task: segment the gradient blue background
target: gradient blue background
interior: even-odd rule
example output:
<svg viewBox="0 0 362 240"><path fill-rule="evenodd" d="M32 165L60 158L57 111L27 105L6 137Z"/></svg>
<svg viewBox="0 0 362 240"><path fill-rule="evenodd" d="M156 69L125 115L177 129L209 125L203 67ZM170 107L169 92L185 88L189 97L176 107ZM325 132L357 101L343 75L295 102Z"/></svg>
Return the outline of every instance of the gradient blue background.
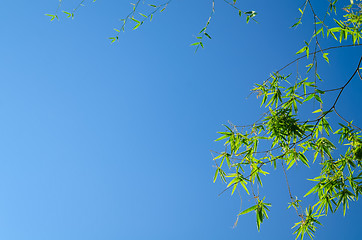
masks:
<svg viewBox="0 0 362 240"><path fill-rule="evenodd" d="M213 38L196 54L190 45L210 15L210 0L185 0L172 2L164 12L137 30L123 33L118 44L111 44L107 38L114 34L113 27L119 27L119 19L127 15L131 8L128 1L86 1L86 7L80 9L73 20L50 21L44 14L55 12L58 1L15 1L5 0L1 3L0 30L0 238L6 240L150 239L293 239L291 227L297 219L293 210L286 210L289 198L284 178L279 169L266 178L264 191L272 205L270 219L263 224L260 234L256 229L254 213L239 219L238 228L232 228L240 207L240 199L228 192L218 197L225 185L212 182L214 171L210 150L221 150L221 144L212 141L218 137L216 132L223 130L222 124L229 120L236 124L250 123L258 118L262 110L254 96L246 99L254 83L263 81L269 74L295 58L295 53L310 36L313 26L306 24L295 30L289 28L295 21L302 1L240 1L240 8L257 10L260 24L248 23L222 1L216 1L216 12L208 32ZM317 239L359 239L362 233L360 217L362 213L361 203L352 203L345 218L340 212L320 220L325 224L316 233ZM331 52L331 65L321 65L329 86L340 87L354 70L362 52L359 47ZM356 78L345 92L339 104L341 113L361 127L362 121L360 94L362 82ZM288 172L294 195L302 196L312 185L305 181L306 177L314 177L318 172L300 166ZM78 1L64 1L64 10L76 7ZM243 209L252 203L251 196L243 196ZM328 1L316 1L321 5Z"/></svg>

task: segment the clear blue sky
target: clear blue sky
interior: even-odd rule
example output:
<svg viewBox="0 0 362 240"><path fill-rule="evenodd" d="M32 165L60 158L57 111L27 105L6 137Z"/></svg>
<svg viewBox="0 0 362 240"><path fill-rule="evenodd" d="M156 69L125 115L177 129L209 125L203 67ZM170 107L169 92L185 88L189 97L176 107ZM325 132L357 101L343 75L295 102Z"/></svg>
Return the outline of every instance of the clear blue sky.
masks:
<svg viewBox="0 0 362 240"><path fill-rule="evenodd" d="M80 9L73 20L50 21L44 14L55 12L58 0L2 1L0 22L0 238L6 240L78 240L155 239L159 240L211 239L293 239L291 227L297 219L292 210L287 210L288 194L283 175L278 171L266 179L264 192L272 204L270 219L263 224L260 234L256 229L254 213L240 219L237 229L232 229L241 201L228 193L218 196L225 186L219 182L212 184L214 170L210 149L221 149L221 145L212 141L219 136L215 132L223 130L222 125L229 120L235 123L250 123L259 117L259 102L253 97L246 99L254 83L263 81L269 74L295 58L294 54L310 36L311 27L306 24L296 31L289 28L295 21L301 1L241 1L241 8L257 10L259 24L247 23L222 1L216 1L216 12L208 33L213 37L196 55L190 45L210 14L210 1L174 0L168 9L137 30L123 33L118 44L111 44L107 38L114 34L113 27L119 27L119 19L125 17L131 9L128 1L86 1L86 7ZM362 213L361 203L352 203L345 218L339 213L322 220L324 227L320 227L316 235L318 239L358 239L362 233L360 217ZM321 66L331 86L340 86L354 69L362 50L356 48L331 53L332 64ZM360 96L362 81L355 79L341 101L341 112L361 126L362 120ZM304 172L309 170L300 166L289 173L294 193L302 196L311 185L305 182ZM64 2L64 10L70 9L78 3L74 0ZM243 196L243 209L251 203L250 196ZM315 177L315 172L310 171L308 177Z"/></svg>

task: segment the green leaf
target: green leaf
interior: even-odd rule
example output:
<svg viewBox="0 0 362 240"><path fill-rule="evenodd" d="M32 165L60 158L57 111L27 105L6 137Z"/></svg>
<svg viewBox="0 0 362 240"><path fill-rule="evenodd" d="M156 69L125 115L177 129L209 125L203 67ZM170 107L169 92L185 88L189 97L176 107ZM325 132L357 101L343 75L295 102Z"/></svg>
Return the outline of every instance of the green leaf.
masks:
<svg viewBox="0 0 362 240"><path fill-rule="evenodd" d="M57 15L47 14L44 15L51 17L51 20L49 21L53 21L56 17L57 19Z"/></svg>
<svg viewBox="0 0 362 240"><path fill-rule="evenodd" d="M311 70L314 65L315 64L311 63L306 66L307 67L308 67L307 73Z"/></svg>
<svg viewBox="0 0 362 240"><path fill-rule="evenodd" d="M345 27L343 23L338 21L339 20L334 19L335 22L342 28L344 28Z"/></svg>
<svg viewBox="0 0 362 240"><path fill-rule="evenodd" d="M141 23L141 22L133 17L131 18L130 19L139 24Z"/></svg>
<svg viewBox="0 0 362 240"><path fill-rule="evenodd" d="M204 32L205 35L210 39L212 39L210 35L208 33Z"/></svg>
<svg viewBox="0 0 362 240"><path fill-rule="evenodd" d="M224 139L228 137L229 136L226 135L222 136L215 140L213 141L219 141Z"/></svg>
<svg viewBox="0 0 362 240"><path fill-rule="evenodd" d="M255 210L258 208L258 205L253 205L255 206L250 207L247 209L238 214L239 215L243 215Z"/></svg>
<svg viewBox="0 0 362 240"><path fill-rule="evenodd" d="M219 168L217 168L215 172L215 173L213 181L215 183L216 182L219 171Z"/></svg>
<svg viewBox="0 0 362 240"><path fill-rule="evenodd" d="M306 99L304 99L303 103L304 102L308 101L314 97L314 94L310 94Z"/></svg>
<svg viewBox="0 0 362 240"><path fill-rule="evenodd" d="M317 191L317 190L319 187L318 183L317 185L316 185L305 194L304 197L305 197L316 191Z"/></svg>
<svg viewBox="0 0 362 240"><path fill-rule="evenodd" d="M328 64L329 62L328 54L330 53L323 53L323 57L327 62Z"/></svg>
<svg viewBox="0 0 362 240"><path fill-rule="evenodd" d="M319 95L318 94L314 94L314 97L318 102L323 103Z"/></svg>
<svg viewBox="0 0 362 240"><path fill-rule="evenodd" d="M314 37L321 33L323 29L323 27L322 27L312 36ZM323 34L324 36L324 33Z"/></svg>
<svg viewBox="0 0 362 240"><path fill-rule="evenodd" d="M306 47L306 53L308 59L309 57L309 47Z"/></svg>
<svg viewBox="0 0 362 240"><path fill-rule="evenodd" d="M246 186L246 183L243 181L240 182L240 183L248 195L250 195L250 194Z"/></svg>
<svg viewBox="0 0 362 240"><path fill-rule="evenodd" d="M131 30L134 30L140 27L141 26L143 22L139 22L139 23L135 25L135 27Z"/></svg>
<svg viewBox="0 0 362 240"><path fill-rule="evenodd" d="M309 168L308 160L303 153L299 153L299 159Z"/></svg>
<svg viewBox="0 0 362 240"><path fill-rule="evenodd" d="M297 52L296 54L300 54L306 51L307 47L306 46L304 47Z"/></svg>
<svg viewBox="0 0 362 240"><path fill-rule="evenodd" d="M67 18L69 18L73 16L72 13L67 12L65 11L61 11L66 14L67 14Z"/></svg>
<svg viewBox="0 0 362 240"><path fill-rule="evenodd" d="M291 27L291 28L296 27L301 24L301 22L299 18L298 22L294 23Z"/></svg>

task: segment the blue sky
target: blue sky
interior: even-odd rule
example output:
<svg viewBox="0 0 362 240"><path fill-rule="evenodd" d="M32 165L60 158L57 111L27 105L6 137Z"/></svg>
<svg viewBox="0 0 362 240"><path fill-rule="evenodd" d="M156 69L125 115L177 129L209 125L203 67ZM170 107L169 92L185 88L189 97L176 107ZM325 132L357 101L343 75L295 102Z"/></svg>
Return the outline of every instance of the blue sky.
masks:
<svg viewBox="0 0 362 240"><path fill-rule="evenodd" d="M134 31L129 30L121 35L119 43L111 45L108 39L131 9L129 1L86 1L73 20L65 19L51 22L44 14L55 12L58 1L3 1L0 19L0 120L0 238L8 240L110 239L291 239L291 227L296 220L292 210L287 210L288 194L283 175L277 169L265 183L264 191L272 205L270 219L263 224L261 232L257 232L254 214L241 217L237 228L232 228L240 207L240 199L227 193L217 197L226 185L212 182L214 171L210 150L221 149L220 143L213 142L225 122L250 123L258 118L262 110L254 96L246 99L254 83L263 81L269 74L295 58L295 52L303 46L303 40L309 39L312 27L305 24L296 30L289 28L296 20L301 1L247 1L240 3L240 8L257 10L259 24L247 23L222 1L216 1L216 11L208 33L214 38L195 54L191 44L210 14L210 1L174 0L162 14L155 15L153 21ZM362 233L360 226L361 203L352 203L346 217L338 213L322 220L325 227L320 227L316 235L318 239L357 239ZM339 87L353 71L362 49L354 48L331 53L331 64L321 66L329 85ZM357 124L362 125L361 103L358 99L362 83L356 78L345 92L340 104L342 113ZM316 173L301 166L289 172L294 193L302 196L311 185L304 180ZM73 8L78 1L64 1L64 10ZM247 195L243 199L243 209L250 204L251 198Z"/></svg>

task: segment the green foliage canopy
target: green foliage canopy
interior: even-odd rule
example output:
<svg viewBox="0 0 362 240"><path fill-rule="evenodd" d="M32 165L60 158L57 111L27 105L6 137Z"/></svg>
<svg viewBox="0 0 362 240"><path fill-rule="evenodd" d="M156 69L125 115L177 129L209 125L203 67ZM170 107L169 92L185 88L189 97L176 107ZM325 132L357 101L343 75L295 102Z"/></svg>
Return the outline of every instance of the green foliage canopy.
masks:
<svg viewBox="0 0 362 240"><path fill-rule="evenodd" d="M246 194L252 193L255 204L240 213L240 215L255 211L258 231L262 222L268 218L267 212L272 204L264 202L265 198L254 190L263 186L262 177L270 172L265 169L269 163L276 169L280 162L284 173L290 196L289 208L293 207L300 220L293 226L296 238L304 238L306 233L311 239L320 223L319 218L335 212L341 207L345 215L351 201L357 201L362 191L362 142L361 129L346 119L337 112L337 104L344 90L354 78L361 78L361 65L362 57L356 65L355 70L340 88L323 90L318 88L318 84L321 79L317 68L318 54L322 54L323 59L329 63L328 50L347 47L360 46L361 35L362 11L360 1L351 2L338 11L337 1L330 1L323 21L316 13L310 0L306 0L300 12L301 16L292 27L296 27L301 24L305 11L310 10L314 21L314 31L309 42L305 41L305 46L296 53L304 55L273 74L261 84L256 84L252 90L261 100L261 105L268 109L261 119L250 125L238 126L232 124L224 125L226 129L216 141L224 141L225 151L217 153L214 158L216 166L214 181L219 177L225 182L233 194L239 185L245 190ZM320 174L314 178L308 180L315 182L315 186L303 196L313 195L317 197L317 201L312 205L307 205L303 211L303 202L292 194L288 183L287 170L295 166L300 162L309 168L311 163L319 162L320 166ZM300 59L312 57L305 73L314 75L314 80L303 79L298 71L296 80L290 81L291 74L287 75L280 74L285 68ZM337 40L340 45L323 49L319 41L321 35ZM336 92L338 96L332 101L332 105L324 104L325 99L331 100L327 93ZM319 103L319 108L311 110L311 100ZM339 139L338 143L333 143L333 135L337 135ZM332 130L332 122L338 125L337 129ZM347 45L342 43L352 39L352 44ZM341 11L345 13L342 18L338 18ZM306 111L310 111L312 116L305 115ZM335 25L329 28L328 23ZM301 107L304 113L300 114Z"/></svg>

